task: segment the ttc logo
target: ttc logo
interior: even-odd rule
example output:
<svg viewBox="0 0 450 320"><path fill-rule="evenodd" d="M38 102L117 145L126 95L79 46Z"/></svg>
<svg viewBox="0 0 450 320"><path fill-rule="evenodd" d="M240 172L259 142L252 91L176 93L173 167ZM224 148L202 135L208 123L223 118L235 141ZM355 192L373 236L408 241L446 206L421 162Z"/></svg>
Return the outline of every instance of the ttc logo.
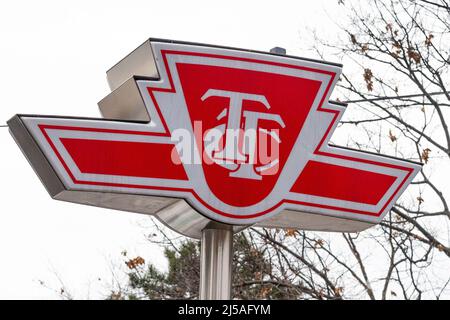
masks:
<svg viewBox="0 0 450 320"><path fill-rule="evenodd" d="M202 101L212 97L223 97L229 99L229 106L223 109L217 117L217 121L228 118L225 124L220 124L208 131L203 139L206 154L202 161L211 161L230 171L229 176L238 178L262 180L262 175L273 174L278 168L278 145L281 141L277 130L268 130L260 127L260 120L272 121L280 127L286 126L279 115L262 112L243 110L244 100L259 103L265 109L271 109L265 96L252 94L213 89L209 89L202 97ZM184 154L193 154L185 151L192 146L182 139L181 145L177 145L177 152ZM258 161L262 164L257 167ZM185 163L190 160L183 159ZM266 144L270 142L270 147Z"/></svg>
<svg viewBox="0 0 450 320"><path fill-rule="evenodd" d="M253 224L277 215L283 211L317 214L375 223L379 222L405 189L420 168L416 163L330 145L328 142L345 108L342 104L330 102L329 98L341 72L342 66L297 58L198 45L153 41L151 47L159 79L134 78L150 119L149 123L96 119L20 116L21 120L67 189L177 198L184 199L201 214L216 221L238 225Z"/></svg>

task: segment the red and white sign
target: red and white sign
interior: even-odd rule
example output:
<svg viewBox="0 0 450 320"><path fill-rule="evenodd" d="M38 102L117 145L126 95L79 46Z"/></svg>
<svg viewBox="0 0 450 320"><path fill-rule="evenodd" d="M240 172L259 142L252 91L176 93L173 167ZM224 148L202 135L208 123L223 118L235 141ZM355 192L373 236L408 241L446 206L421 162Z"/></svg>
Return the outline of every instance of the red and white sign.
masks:
<svg viewBox="0 0 450 320"><path fill-rule="evenodd" d="M152 49L159 74L159 80L135 80L151 121L142 123L96 119L88 119L21 116L23 122L68 190L89 190L183 198L202 214L211 219L221 222L240 225L256 223L278 214L283 210L298 211L375 223L379 222L412 180L421 166L411 162L329 145L328 142L345 109L343 105L329 102L330 95L341 73L341 66L295 58L215 47L152 41Z"/></svg>

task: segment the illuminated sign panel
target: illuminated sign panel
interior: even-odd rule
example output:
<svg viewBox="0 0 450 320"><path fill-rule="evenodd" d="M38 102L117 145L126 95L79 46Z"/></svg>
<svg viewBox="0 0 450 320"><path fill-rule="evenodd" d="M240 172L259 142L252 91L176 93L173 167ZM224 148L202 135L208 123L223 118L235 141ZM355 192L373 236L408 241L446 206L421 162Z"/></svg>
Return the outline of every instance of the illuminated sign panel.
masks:
<svg viewBox="0 0 450 320"><path fill-rule="evenodd" d="M196 231L211 220L243 227L250 224L335 231L357 231L379 222L409 184L420 168L419 164L380 155L329 145L329 140L345 109L345 105L328 101L341 72L340 65L291 57L234 49L150 39L107 73L113 92L99 104L103 115L115 120L33 116L17 116L10 120L11 131L53 197L58 199L124 210L154 214L174 229L190 236L197 236Z"/></svg>

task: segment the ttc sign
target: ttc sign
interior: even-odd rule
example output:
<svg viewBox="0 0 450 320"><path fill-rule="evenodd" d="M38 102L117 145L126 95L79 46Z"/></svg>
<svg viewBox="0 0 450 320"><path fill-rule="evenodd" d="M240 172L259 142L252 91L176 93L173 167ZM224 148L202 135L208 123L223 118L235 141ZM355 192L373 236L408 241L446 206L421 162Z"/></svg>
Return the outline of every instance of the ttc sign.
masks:
<svg viewBox="0 0 450 320"><path fill-rule="evenodd" d="M330 95L340 75L342 65L237 49L150 39L106 73L112 92L98 104L104 118L97 119L20 115L13 117L9 123L13 135L53 198L61 200L154 215L171 227L184 234L195 237L202 228L211 221L234 225L236 230L251 225L337 231L359 231L379 222L409 184L420 168L419 164L395 158L329 145L329 140L345 109L345 105L329 101Z"/></svg>

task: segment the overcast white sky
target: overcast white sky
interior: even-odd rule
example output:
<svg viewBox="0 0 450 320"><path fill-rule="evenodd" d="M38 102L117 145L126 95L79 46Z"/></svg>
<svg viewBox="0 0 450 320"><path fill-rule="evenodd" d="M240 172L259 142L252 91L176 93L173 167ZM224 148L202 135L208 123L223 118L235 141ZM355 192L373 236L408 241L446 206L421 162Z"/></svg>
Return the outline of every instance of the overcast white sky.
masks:
<svg viewBox="0 0 450 320"><path fill-rule="evenodd" d="M285 47L290 55L304 55L306 47L310 45L303 36L306 26L320 30L332 36L336 29L325 12L335 18L339 16L337 1L324 0L306 1L138 1L80 1L17 0L0 2L0 125L17 113L90 116L99 117L96 103L108 93L105 71L149 37L155 37L232 46L267 51L274 46ZM55 271L76 298L102 298L106 293L111 280L111 264L120 263L120 254L122 250L141 255L163 269L165 265L160 249L150 245L144 238L145 230L141 224L149 224L146 217L131 213L119 212L60 202L51 199L12 139L6 128L0 128L1 161L0 174L2 181L0 185L0 298L58 298L57 294L39 284L40 279L55 290L60 286Z"/></svg>

